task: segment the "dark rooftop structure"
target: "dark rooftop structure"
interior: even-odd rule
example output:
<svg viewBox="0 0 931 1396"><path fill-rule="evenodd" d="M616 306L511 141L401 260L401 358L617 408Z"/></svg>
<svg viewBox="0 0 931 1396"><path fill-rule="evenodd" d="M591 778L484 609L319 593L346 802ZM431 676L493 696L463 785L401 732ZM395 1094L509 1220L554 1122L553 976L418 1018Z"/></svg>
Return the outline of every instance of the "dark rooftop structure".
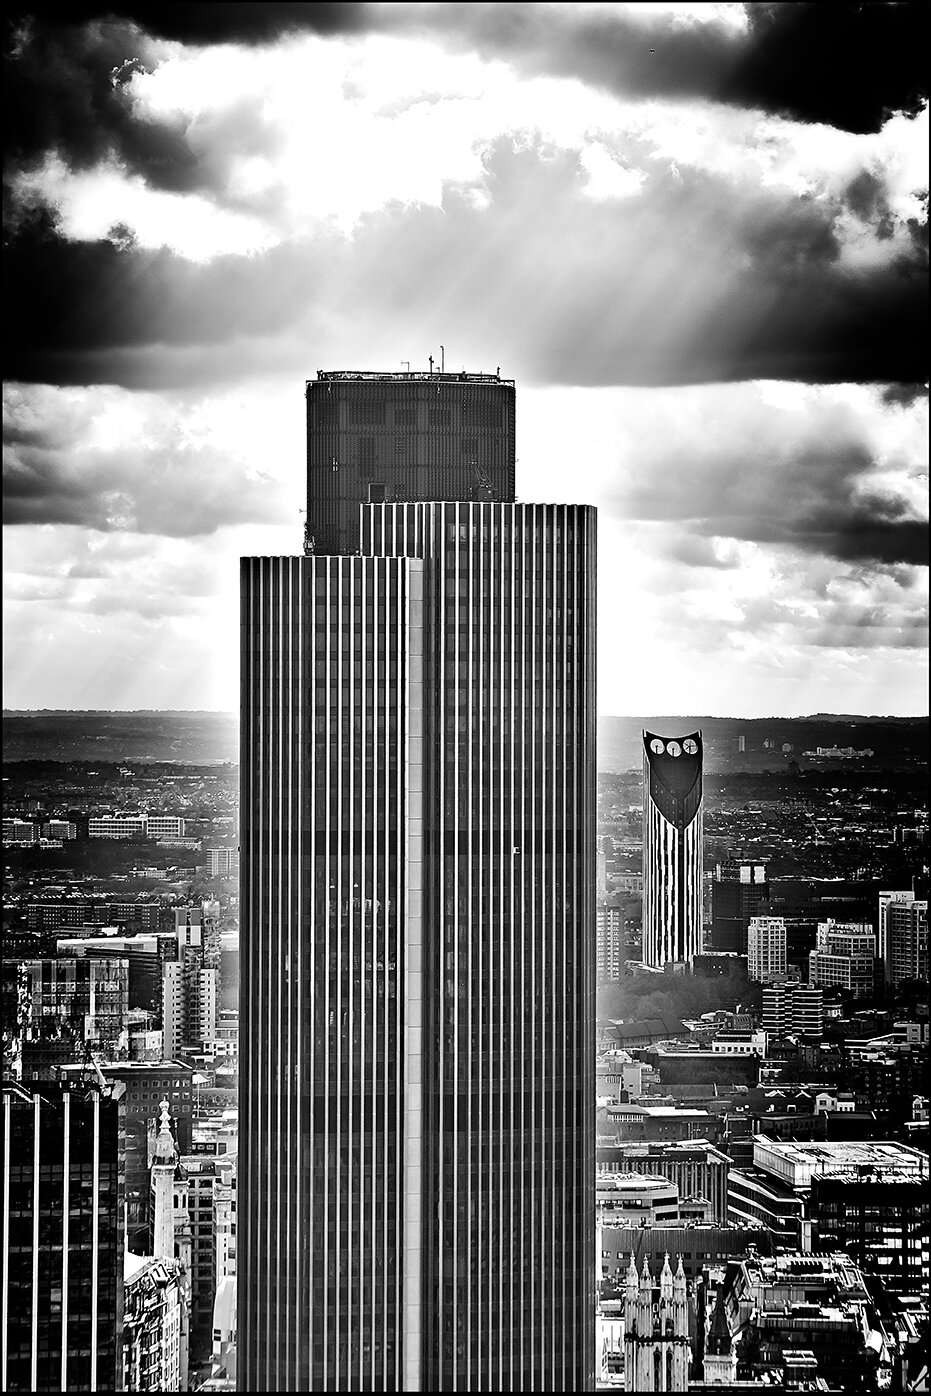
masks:
<svg viewBox="0 0 931 1396"><path fill-rule="evenodd" d="M308 500L306 548L317 554L353 554L359 547L359 504L398 501L514 502L515 497L515 385L513 379L502 379L499 374L434 371L432 359L430 372L321 371L306 383Z"/></svg>

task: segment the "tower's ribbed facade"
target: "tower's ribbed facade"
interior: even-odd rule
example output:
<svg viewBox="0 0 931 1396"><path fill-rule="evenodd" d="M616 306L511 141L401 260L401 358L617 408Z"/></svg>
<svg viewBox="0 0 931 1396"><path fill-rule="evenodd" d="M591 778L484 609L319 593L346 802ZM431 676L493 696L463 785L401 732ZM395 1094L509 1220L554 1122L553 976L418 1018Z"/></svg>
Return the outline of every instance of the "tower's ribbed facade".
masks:
<svg viewBox="0 0 931 1396"><path fill-rule="evenodd" d="M240 1255L240 1352L245 1390L579 1390L593 1380L593 989L595 828L594 511L580 506L519 505L495 494L480 460L457 501L428 501L429 477L417 481L416 502L400 501L398 477L375 481L394 502L354 504L360 555L243 560L242 894L243 967ZM409 384L386 376L381 383L385 421L409 406ZM462 432L468 397L446 394L451 432ZM443 403L443 380L428 385Z"/></svg>
<svg viewBox="0 0 931 1396"><path fill-rule="evenodd" d="M643 911L642 954L644 964L659 969L671 963L689 963L702 948L702 853L703 835L702 784L703 747L701 732L670 738L643 731Z"/></svg>

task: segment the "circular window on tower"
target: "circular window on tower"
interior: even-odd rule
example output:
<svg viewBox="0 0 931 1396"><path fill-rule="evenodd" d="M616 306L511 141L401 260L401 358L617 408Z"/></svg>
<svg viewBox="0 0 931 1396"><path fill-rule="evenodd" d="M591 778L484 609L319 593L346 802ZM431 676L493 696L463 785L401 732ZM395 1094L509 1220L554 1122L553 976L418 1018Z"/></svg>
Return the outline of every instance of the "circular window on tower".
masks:
<svg viewBox="0 0 931 1396"><path fill-rule="evenodd" d="M664 744L659 738L654 738L650 744L650 750L656 754L662 754L665 749Z"/></svg>
<svg viewBox="0 0 931 1396"><path fill-rule="evenodd" d="M681 753L682 749L680 745L677 741L673 740L668 742L666 746L666 752L669 756L678 757Z"/></svg>
<svg viewBox="0 0 931 1396"><path fill-rule="evenodd" d="M690 738L683 741L683 748L686 754L693 756L697 754L698 750L697 742L694 739Z"/></svg>

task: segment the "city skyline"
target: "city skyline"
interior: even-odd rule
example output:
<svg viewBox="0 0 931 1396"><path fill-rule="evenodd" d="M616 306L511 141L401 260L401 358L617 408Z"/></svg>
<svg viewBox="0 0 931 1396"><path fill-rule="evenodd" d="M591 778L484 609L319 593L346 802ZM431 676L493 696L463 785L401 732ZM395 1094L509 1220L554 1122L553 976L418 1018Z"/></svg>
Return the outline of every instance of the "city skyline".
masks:
<svg viewBox="0 0 931 1396"><path fill-rule="evenodd" d="M8 146L11 324L7 347L6 700L14 708L230 710L236 689L237 557L300 551L304 476L302 383L320 366L427 370L428 358L517 380L517 498L597 504L601 521L600 712L666 713L681 690L695 712L745 717L823 712L926 714L924 479L927 431L920 312L928 117L913 64L915 7L757 6L494 6L430 6L216 7L207 13L80 7L73 22L16 11L7 65L15 120ZM780 77L791 49L793 83Z"/></svg>

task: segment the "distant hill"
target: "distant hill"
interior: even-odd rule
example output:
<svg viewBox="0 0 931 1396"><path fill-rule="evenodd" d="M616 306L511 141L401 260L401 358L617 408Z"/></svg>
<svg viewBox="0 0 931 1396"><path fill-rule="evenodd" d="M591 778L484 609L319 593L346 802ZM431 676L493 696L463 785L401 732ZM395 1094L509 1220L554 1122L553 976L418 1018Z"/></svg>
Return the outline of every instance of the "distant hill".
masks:
<svg viewBox="0 0 931 1396"><path fill-rule="evenodd" d="M599 769L608 772L640 768L642 728L668 735L682 734L700 728L704 734L707 772L782 769L789 757L803 759L803 753L819 746L870 748L876 755L864 764L882 768L912 768L928 759L928 719L819 714L805 717L745 719L699 716L660 716L606 717L599 720ZM227 713L184 711L93 712L8 710L3 713L3 757L6 762L24 760L77 761L153 761L197 765L239 761L238 715ZM738 752L740 736L745 749Z"/></svg>
<svg viewBox="0 0 931 1396"><path fill-rule="evenodd" d="M613 772L638 768L642 762L641 733L644 728L668 736L702 730L705 749L705 769L710 773L784 768L789 759L799 759L804 766L812 764L803 754L818 747L852 747L857 750L871 749L875 755L856 764L881 769L911 768L928 761L928 719L820 714L794 718L760 718L748 719L701 716L604 717L599 720L599 770ZM744 750L739 751L741 737Z"/></svg>
<svg viewBox="0 0 931 1396"><path fill-rule="evenodd" d="M171 762L194 765L239 762L238 715L199 711L84 712L44 710L28 712L3 711L3 761L43 759L54 761L138 761Z"/></svg>

